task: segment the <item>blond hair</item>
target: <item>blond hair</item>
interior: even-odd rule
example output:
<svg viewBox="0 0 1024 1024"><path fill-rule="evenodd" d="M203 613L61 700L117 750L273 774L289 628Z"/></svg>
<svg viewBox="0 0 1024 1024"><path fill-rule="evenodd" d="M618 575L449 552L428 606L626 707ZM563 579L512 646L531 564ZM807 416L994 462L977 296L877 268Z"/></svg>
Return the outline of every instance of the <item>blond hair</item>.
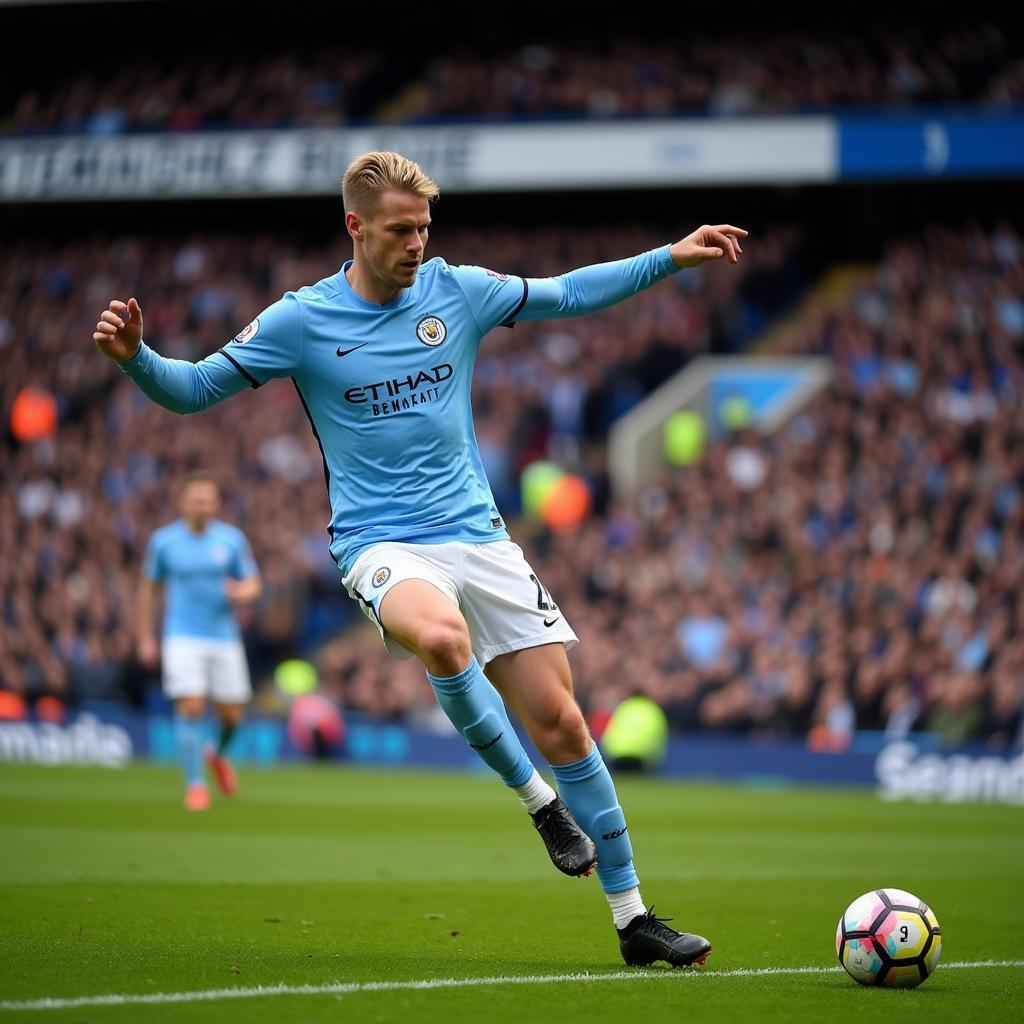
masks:
<svg viewBox="0 0 1024 1024"><path fill-rule="evenodd" d="M196 469L189 472L184 478L181 484L180 490L182 494L191 485L197 483L204 483L211 484L220 491L219 482L212 472L204 469Z"/></svg>
<svg viewBox="0 0 1024 1024"><path fill-rule="evenodd" d="M433 202L440 194L437 184L425 175L420 165L398 153L380 153L375 151L358 156L348 166L341 188L341 197L347 213L360 213L364 216L373 212L382 193L390 191L410 193Z"/></svg>

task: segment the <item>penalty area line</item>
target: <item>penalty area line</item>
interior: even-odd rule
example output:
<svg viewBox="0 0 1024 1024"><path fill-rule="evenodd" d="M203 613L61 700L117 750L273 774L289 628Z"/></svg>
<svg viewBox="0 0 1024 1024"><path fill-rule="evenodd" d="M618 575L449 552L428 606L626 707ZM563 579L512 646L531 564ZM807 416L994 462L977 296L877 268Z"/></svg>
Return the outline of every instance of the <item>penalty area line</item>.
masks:
<svg viewBox="0 0 1024 1024"><path fill-rule="evenodd" d="M102 1006L170 1004L301 995L349 995L361 993L526 985L597 983L695 978L742 978L840 973L843 968L836 966L769 967L720 970L688 970L620 971L604 974L573 973L550 975L479 977L474 978L365 982L342 982L317 985L277 985L188 991L132 994L114 994L61 998L44 998L20 1001L0 1001L0 1010L18 1011L64 1009ZM958 961L939 965L941 969L1024 969L1024 960Z"/></svg>

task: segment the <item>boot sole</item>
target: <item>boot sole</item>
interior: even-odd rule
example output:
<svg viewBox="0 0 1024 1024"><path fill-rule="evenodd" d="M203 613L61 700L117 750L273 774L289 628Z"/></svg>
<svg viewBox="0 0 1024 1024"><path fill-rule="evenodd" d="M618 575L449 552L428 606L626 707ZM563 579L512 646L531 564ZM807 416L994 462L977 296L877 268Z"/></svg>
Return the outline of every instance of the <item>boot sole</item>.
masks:
<svg viewBox="0 0 1024 1024"><path fill-rule="evenodd" d="M627 966L638 967L646 967L662 960L667 963L674 969L680 968L685 969L692 967L700 967L704 965L714 950L709 948L704 954L686 964L674 964L669 961L657 957L651 960L644 962L634 962L626 961Z"/></svg>

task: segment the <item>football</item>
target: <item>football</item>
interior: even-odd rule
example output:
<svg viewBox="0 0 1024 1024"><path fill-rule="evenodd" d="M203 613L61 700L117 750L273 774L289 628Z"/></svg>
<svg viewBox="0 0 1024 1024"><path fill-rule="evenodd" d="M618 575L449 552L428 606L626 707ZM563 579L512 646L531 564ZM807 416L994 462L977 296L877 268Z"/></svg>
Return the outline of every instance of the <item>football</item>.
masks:
<svg viewBox="0 0 1024 1024"><path fill-rule="evenodd" d="M925 902L902 889L885 888L866 893L851 903L839 921L836 933L836 948L839 961L852 978L865 986L914 987L922 983L934 970L941 956L941 932L937 918Z"/></svg>

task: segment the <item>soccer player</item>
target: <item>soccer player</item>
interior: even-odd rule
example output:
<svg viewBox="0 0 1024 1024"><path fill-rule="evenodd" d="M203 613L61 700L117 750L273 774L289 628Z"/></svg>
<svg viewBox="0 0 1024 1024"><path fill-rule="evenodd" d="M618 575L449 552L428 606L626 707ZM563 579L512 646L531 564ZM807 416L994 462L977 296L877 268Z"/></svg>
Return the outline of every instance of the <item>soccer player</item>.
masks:
<svg viewBox="0 0 1024 1024"><path fill-rule="evenodd" d="M238 780L225 752L252 694L248 669L234 608L258 599L262 584L246 538L239 529L215 518L221 501L216 479L207 472L193 472L186 478L180 494L181 518L155 531L149 541L138 591L138 652L140 663L152 668L161 660L164 690L175 706L175 742L186 780L185 808L195 811L208 810L210 800L203 769L204 757L224 795L234 794ZM218 745L203 749L204 720L207 698L212 699L220 725ZM165 587L162 649L157 644L154 623L157 589Z"/></svg>
<svg viewBox="0 0 1024 1024"><path fill-rule="evenodd" d="M396 153L372 152L355 159L346 172L342 191L353 255L337 273L274 302L220 350L196 363L165 359L143 343L143 313L136 299L112 301L95 328L94 341L151 399L178 413L194 412L275 377L292 377L321 447L332 512L330 546L348 592L376 624L391 655L419 657L439 703L460 733L523 802L558 868L569 875L585 875L595 866L617 927L622 955L628 964L648 964L660 959L681 967L703 962L712 948L706 938L669 929L642 901L626 824L612 781L575 700L566 652L579 640L508 532L485 479L471 418L471 377L479 342L492 328L522 320L579 316L615 304L680 270L723 257L736 264L746 231L729 225L703 226L678 242L623 260L576 270L554 278L530 279L424 257L437 187L416 164ZM559 795L543 780L526 755L506 714L507 703L552 768Z"/></svg>

